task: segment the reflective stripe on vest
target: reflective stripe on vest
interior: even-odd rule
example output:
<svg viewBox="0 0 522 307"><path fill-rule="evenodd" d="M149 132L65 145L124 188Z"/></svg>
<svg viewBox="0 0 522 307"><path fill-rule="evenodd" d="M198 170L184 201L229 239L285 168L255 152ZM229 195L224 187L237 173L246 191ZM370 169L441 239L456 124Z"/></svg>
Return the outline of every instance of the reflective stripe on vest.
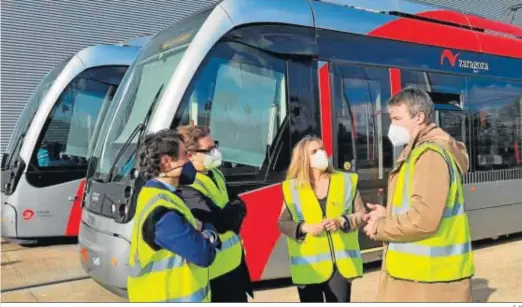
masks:
<svg viewBox="0 0 522 307"><path fill-rule="evenodd" d="M296 181L294 180L290 180L288 184L289 184L289 188L290 192L292 195L292 199L295 203L292 203L294 209L294 213L296 217L297 222L305 221L304 220L304 219L302 211L302 207L299 203L298 205L299 199L299 197L296 185Z"/></svg>
<svg viewBox="0 0 522 307"><path fill-rule="evenodd" d="M332 254L330 252L311 256L292 256L290 259L291 264L294 265L310 264L317 263L325 261L332 261ZM358 250L345 250L343 251L335 251L335 256L336 260L344 259L349 258L360 258L362 253Z"/></svg>
<svg viewBox="0 0 522 307"><path fill-rule="evenodd" d="M148 273L155 272L182 266L184 263L184 259L178 255L174 255L168 258L162 259L158 261L148 263L144 268L139 259L139 249L137 249L135 253L134 261L133 265L129 264L128 274L133 277L140 277ZM158 194L148 201L142 210L139 217L139 221L143 221L152 206L156 205L156 201L163 200L169 202L172 200L163 194Z"/></svg>
<svg viewBox="0 0 522 307"><path fill-rule="evenodd" d="M392 277L423 282L436 282L458 280L472 276L474 272L470 232L466 212L465 214L462 186L458 169L452 156L445 150L436 144L428 143L414 149L407 160L402 165L398 176L396 190L393 195L392 204L392 214L395 216L403 214L411 207L411 189L415 164L419 156L427 150L432 150L440 154L444 159L449 167L450 179L450 188L448 194L446 206L442 215L442 220L436 233L430 237L416 242L403 243L391 242L386 253L386 269ZM397 194L400 190L402 195Z"/></svg>
<svg viewBox="0 0 522 307"><path fill-rule="evenodd" d="M347 278L362 276L362 260L358 240L358 234L357 230L346 233L339 230L335 232L324 232L318 236L306 235L303 241L299 242L291 238L287 238L292 280L296 284L314 284L324 282L330 278L335 264L341 275ZM313 190L309 187L298 187L295 180L288 180L283 183L284 202L296 223L303 222L314 224L323 221L323 213ZM331 175L325 213L327 218L338 218L345 214L351 214L353 210L352 205L356 191L357 175L337 172Z"/></svg>
<svg viewBox="0 0 522 307"><path fill-rule="evenodd" d="M152 206L156 205L157 201L162 200L167 202L171 202L170 198L163 194L158 194L151 199L147 202L142 210L138 220L140 224L145 218ZM144 275L149 272L145 272L147 267L142 268L139 258L139 249L137 249L135 253L134 265L129 265L129 275L136 277ZM176 266L169 267L159 264L155 265L155 263L150 263L146 266L156 266L154 267L162 266L165 268L172 268ZM178 257L181 258L180 256L174 255L172 258ZM140 232L137 232L136 235L139 236ZM158 262L162 262L164 259Z"/></svg>
<svg viewBox="0 0 522 307"><path fill-rule="evenodd" d="M141 235L141 229L147 217L156 207L160 206L175 210L184 216L191 225L195 227L196 221L189 210L178 197L163 190L149 187L143 187L138 198L137 212L133 232L129 265L128 278L128 293L130 302L195 302L210 301L209 272L208 268L202 268L188 262L184 258L165 249L153 250L143 239ZM144 264L140 259L147 259Z"/></svg>
<svg viewBox="0 0 522 307"><path fill-rule="evenodd" d="M467 253L471 251L471 244L469 242L461 244L455 244L444 246L438 246L434 247L418 245L419 244L410 243L394 244L392 250L408 254L412 254L421 256L436 257L447 257L457 255L461 255Z"/></svg>
<svg viewBox="0 0 522 307"><path fill-rule="evenodd" d="M241 240L239 236L235 234L234 233L231 237L224 241L222 241L222 245L220 251L224 251L225 250L233 247L234 245L242 243L241 242Z"/></svg>
<svg viewBox="0 0 522 307"><path fill-rule="evenodd" d="M222 243L221 249L218 250L214 261L210 267L210 279L214 279L223 275L237 268L241 263L243 252L242 242L240 237L232 231L228 231L223 234L218 234ZM218 207L223 208L228 204L229 198L227 193L225 180L223 174L218 170L211 170L214 176L215 182L208 176L201 173L197 173L195 181L191 186L192 187L211 199Z"/></svg>
<svg viewBox="0 0 522 307"><path fill-rule="evenodd" d="M185 260L181 257L177 255L175 255L169 258L165 258L158 261L148 263L145 267L141 267L141 263L137 257L135 258L135 262L133 266L129 266L129 275L135 277L139 277L152 272L156 272L174 268L179 267L185 264Z"/></svg>
<svg viewBox="0 0 522 307"><path fill-rule="evenodd" d="M410 198L403 195L409 195L411 191L410 192L411 185L409 181L405 181L402 185L402 194L403 196L401 201L400 206L394 204L392 208L392 213L395 215L399 215L404 213L408 210L410 206L409 202ZM451 168L452 162L451 158L447 156L446 152L438 152L442 155L449 167L450 175L450 182L453 184L457 184L457 180L460 180L457 173L456 175L454 170L452 166ZM412 169L414 168L414 163L407 163L405 171L405 179L411 178ZM453 212L453 208L446 207L444 212L445 216L448 215L448 217L458 214L459 211L455 214L450 214ZM455 209L464 212L462 204L458 204L454 207L460 206L461 208ZM449 209L449 213L447 212Z"/></svg>
<svg viewBox="0 0 522 307"><path fill-rule="evenodd" d="M296 185L296 181L294 180L290 180L289 182L290 188L289 186L290 191L292 194L292 199L295 200L299 200L298 191ZM298 221L304 221L304 219L302 211L302 207L300 204L296 204L294 203L295 214ZM350 199L351 194L345 192L344 202L345 206L345 212L350 212L352 204L352 200L351 202ZM345 177L344 184L344 191L352 191L352 185L351 180L347 180Z"/></svg>

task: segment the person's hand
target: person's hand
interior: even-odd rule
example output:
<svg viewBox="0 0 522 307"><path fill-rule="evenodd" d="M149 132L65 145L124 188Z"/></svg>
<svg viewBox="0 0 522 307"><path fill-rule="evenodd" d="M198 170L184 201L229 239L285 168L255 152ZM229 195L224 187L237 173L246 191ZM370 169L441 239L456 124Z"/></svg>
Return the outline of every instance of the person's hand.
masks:
<svg viewBox="0 0 522 307"><path fill-rule="evenodd" d="M363 218L363 220L367 223L363 229L363 230L367 236L371 239L376 240L375 234L374 233L375 221L380 218L383 218L387 216L386 209L386 208L380 205L368 203L367 205L368 207L371 211L370 212L365 214Z"/></svg>
<svg viewBox="0 0 522 307"><path fill-rule="evenodd" d="M363 218L365 222L369 223L371 220L375 220L382 217L386 217L387 213L386 212L386 208L380 205L368 203L367 205L368 207L371 211L370 212L365 214Z"/></svg>
<svg viewBox="0 0 522 307"><path fill-rule="evenodd" d="M373 240L377 240L376 239L374 232L374 228L375 220L371 219L370 219L363 229L363 230L368 237Z"/></svg>
<svg viewBox="0 0 522 307"><path fill-rule="evenodd" d="M321 234L324 230L324 223L312 224L303 223L301 227L302 232L307 233L305 234L310 234L313 236L317 236Z"/></svg>
<svg viewBox="0 0 522 307"><path fill-rule="evenodd" d="M323 222L325 228L329 231L335 232L336 231L339 229L340 229L344 222L344 219L341 217L333 219L325 219Z"/></svg>

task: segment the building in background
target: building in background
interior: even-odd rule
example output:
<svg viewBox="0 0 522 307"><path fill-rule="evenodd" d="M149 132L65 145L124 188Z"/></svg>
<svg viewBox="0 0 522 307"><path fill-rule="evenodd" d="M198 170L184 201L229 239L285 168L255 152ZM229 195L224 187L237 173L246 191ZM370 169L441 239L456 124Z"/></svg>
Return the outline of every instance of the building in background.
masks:
<svg viewBox="0 0 522 307"><path fill-rule="evenodd" d="M219 0L170 0L166 1L148 0L102 1L80 0L69 1L9 0L1 2L1 103L0 107L1 121L1 153L5 150L17 120L34 89L49 70L85 47L96 44L110 44L119 43L138 36L155 34L177 21L190 14L214 3Z"/></svg>
<svg viewBox="0 0 522 307"><path fill-rule="evenodd" d="M67 1L60 0L56 1L11 0L1 2L1 141L0 145L1 153L5 150L16 122L30 95L38 83L51 68L78 51L90 45L104 43L118 43L137 36L154 34L186 16L202 8L217 2L219 0L180 0L158 1L154 0L98 1L83 0ZM463 10L497 20L522 26L522 8L517 12L510 9L522 5L522 0L428 0L416 2L427 2Z"/></svg>

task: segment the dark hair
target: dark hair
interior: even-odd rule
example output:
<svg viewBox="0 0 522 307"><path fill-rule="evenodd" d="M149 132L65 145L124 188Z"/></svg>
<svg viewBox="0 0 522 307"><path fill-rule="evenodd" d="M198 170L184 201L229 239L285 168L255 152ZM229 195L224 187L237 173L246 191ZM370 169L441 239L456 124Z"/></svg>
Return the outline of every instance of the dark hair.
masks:
<svg viewBox="0 0 522 307"><path fill-rule="evenodd" d="M209 135L210 135L210 130L207 126L191 125L187 125L178 127L177 132L182 136L185 146L189 152L194 152L200 149L199 146L199 140Z"/></svg>
<svg viewBox="0 0 522 307"><path fill-rule="evenodd" d="M396 105L406 104L411 118L422 111L425 115L425 121L430 122L431 117L434 111L433 101L429 95L426 91L409 86L405 88L395 95L391 97L388 101L388 106L398 106Z"/></svg>
<svg viewBox="0 0 522 307"><path fill-rule="evenodd" d="M183 141L181 136L174 131L169 129L165 129L155 133L151 133L145 136L139 149L138 156L138 163L140 171L147 180L158 176L161 171L161 157L164 155L168 155L178 160L179 149L180 145Z"/></svg>

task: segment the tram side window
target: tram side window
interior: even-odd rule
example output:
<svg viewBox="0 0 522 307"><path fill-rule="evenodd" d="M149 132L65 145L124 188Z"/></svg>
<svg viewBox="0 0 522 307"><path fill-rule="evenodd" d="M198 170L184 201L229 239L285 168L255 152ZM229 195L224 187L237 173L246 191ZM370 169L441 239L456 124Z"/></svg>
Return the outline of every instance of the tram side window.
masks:
<svg viewBox="0 0 522 307"><path fill-rule="evenodd" d="M89 69L83 72L70 82L55 104L45 124L33 158L38 168L43 169L54 167L75 169L87 167L87 153L92 134L101 108L104 103L110 103L117 88L127 68L117 66L113 67L102 67Z"/></svg>
<svg viewBox="0 0 522 307"><path fill-rule="evenodd" d="M467 91L468 102L467 109L471 139L470 142L472 170L477 171L494 170L522 167L522 83L509 82L478 78L471 78Z"/></svg>
<svg viewBox="0 0 522 307"><path fill-rule="evenodd" d="M386 174L393 168L393 147L386 136L390 125L389 115L385 106L390 95L389 74L387 69L341 65L335 65L335 119L337 134L337 165L344 169L347 162L355 166L362 180L373 180L386 178ZM382 169L380 165L380 159L382 159Z"/></svg>
<svg viewBox="0 0 522 307"><path fill-rule="evenodd" d="M436 123L458 141L466 142L466 137L464 119L464 114L461 107L461 96L464 92L467 80L466 77L454 75L433 73L420 71L401 70L401 78L402 88L411 87L421 89L428 92L433 100L435 111L431 120Z"/></svg>
<svg viewBox="0 0 522 307"><path fill-rule="evenodd" d="M455 75L434 73L430 72L407 70L401 70L401 84L403 89L408 86L424 90L428 92L445 93L461 93L465 87L466 81L466 77Z"/></svg>
<svg viewBox="0 0 522 307"><path fill-rule="evenodd" d="M219 142L219 149L223 156L222 169L225 175L257 175L270 164L271 160L277 160L278 150L275 150L285 136L283 127L287 121L287 106L285 68L285 61L258 50L235 43L222 43L215 48L192 83L184 98L181 108L174 121L174 125L185 125L190 123L208 126L214 139Z"/></svg>

